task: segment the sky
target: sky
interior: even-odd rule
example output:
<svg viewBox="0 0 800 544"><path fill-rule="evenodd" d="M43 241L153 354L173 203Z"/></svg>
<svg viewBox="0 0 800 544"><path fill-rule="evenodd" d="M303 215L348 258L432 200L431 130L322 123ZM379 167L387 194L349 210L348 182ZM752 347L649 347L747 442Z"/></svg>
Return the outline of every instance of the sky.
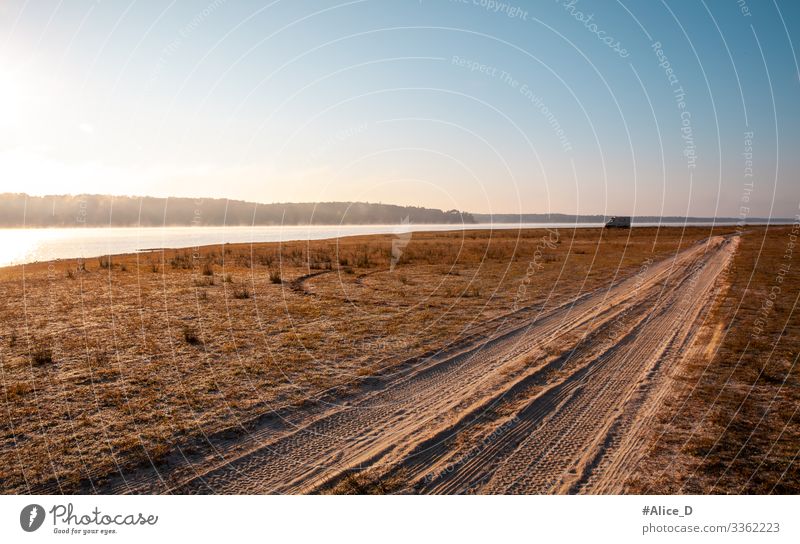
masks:
<svg viewBox="0 0 800 544"><path fill-rule="evenodd" d="M295 1L5 0L0 3L0 192L216 197L266 202L368 201L490 213L563 213L643 215L793 217L800 211L800 73L796 56L800 38L799 1L591 0L411 0Z"/></svg>

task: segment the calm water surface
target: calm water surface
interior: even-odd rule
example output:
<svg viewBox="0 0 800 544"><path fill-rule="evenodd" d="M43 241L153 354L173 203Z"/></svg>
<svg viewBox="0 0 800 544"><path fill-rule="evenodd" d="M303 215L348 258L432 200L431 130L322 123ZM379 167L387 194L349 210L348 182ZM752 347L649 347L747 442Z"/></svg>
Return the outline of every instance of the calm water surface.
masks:
<svg viewBox="0 0 800 544"><path fill-rule="evenodd" d="M371 225L293 226L220 227L74 228L32 229L0 229L0 266L74 258L90 258L113 254L131 253L144 250L163 248L180 248L231 243L275 242L280 241L315 240L357 235L402 233L412 231L436 231L482 229L498 229L599 227L600 223L563 224L545 223L515 223L511 224L429 225Z"/></svg>

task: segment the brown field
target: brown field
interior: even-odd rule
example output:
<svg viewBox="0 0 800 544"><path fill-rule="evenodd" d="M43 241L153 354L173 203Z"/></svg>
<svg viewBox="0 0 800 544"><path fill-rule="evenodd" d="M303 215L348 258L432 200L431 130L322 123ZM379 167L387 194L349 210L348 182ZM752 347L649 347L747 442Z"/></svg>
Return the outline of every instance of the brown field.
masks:
<svg viewBox="0 0 800 544"><path fill-rule="evenodd" d="M406 247L390 235L280 244L230 245L31 265L0 270L0 379L4 401L0 450L0 490L5 493L48 492L161 492L176 489L211 468L246 456L257 447L368 395L396 374L412 373L432 356L488 339L582 296L634 276L644 263L670 259L712 235L731 234L732 228L635 228L627 232L591 229L414 233ZM791 228L749 228L733 254L733 266L714 284L719 293L698 332L710 349L678 361L668 375L669 395L645 439L644 456L617 481L628 492L763 492L798 491L797 451L800 431L794 411L798 405L796 358L800 341L794 308L800 283L794 265L765 321L763 334L747 346L754 319L772 286ZM417 491L426 491L407 452L391 461L342 466L338 477L323 474L312 489L342 492L392 492L414 484ZM539 358L516 358L496 375L514 379L577 350L595 346L590 321L542 346ZM639 326L647 308L609 304L608 334L621 335ZM422 434L429 439L458 416L448 410ZM621 490L561 481L562 492ZM479 438L479 426L457 437L467 446ZM262 488L220 487L219 492L263 492ZM395 267L391 267L393 242L402 253ZM544 381L523 396L540 395ZM508 399L507 414L523 399ZM654 278L652 292L668 281ZM597 356L587 348L585 361Z"/></svg>
<svg viewBox="0 0 800 544"><path fill-rule="evenodd" d="M699 340L708 347L676 368L673 388L650 438L652 443L646 459L630 477L624 490L630 493L759 494L800 492L800 376L797 363L800 352L800 321L797 304L800 293L800 246L791 248L799 231L789 228L751 229L744 235L730 271L725 279L725 289L717 301Z"/></svg>

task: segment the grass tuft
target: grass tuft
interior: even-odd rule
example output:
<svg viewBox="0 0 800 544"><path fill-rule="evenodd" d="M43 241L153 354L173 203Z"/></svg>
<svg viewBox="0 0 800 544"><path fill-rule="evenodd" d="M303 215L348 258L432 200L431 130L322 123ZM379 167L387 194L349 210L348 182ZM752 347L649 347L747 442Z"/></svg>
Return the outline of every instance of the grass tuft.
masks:
<svg viewBox="0 0 800 544"><path fill-rule="evenodd" d="M251 298L251 294L247 288L245 287L240 288L242 289L238 289L234 291L234 298L239 299L247 299Z"/></svg>
<svg viewBox="0 0 800 544"><path fill-rule="evenodd" d="M40 366L52 364L54 360L52 347L48 344L40 343L35 346L31 357L34 365Z"/></svg>
<svg viewBox="0 0 800 544"><path fill-rule="evenodd" d="M279 270L270 270L269 275L269 279L271 283L276 284L280 284L282 283L282 279L281 274Z"/></svg>
<svg viewBox="0 0 800 544"><path fill-rule="evenodd" d="M195 329L188 326L184 328L183 333L184 340L189 344L194 346L195 345L200 345L201 341Z"/></svg>

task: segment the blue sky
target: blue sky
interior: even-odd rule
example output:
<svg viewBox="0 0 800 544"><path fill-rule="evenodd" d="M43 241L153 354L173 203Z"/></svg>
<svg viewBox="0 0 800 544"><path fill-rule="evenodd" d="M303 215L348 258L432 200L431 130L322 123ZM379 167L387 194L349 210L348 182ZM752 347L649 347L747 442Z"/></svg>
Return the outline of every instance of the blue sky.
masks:
<svg viewBox="0 0 800 544"><path fill-rule="evenodd" d="M0 191L24 191L34 194L93 193L221 197L269 202L353 200L418 205L483 212L540 212L738 216L744 205L748 216L795 216L800 200L798 32L800 9L797 2L579 1L502 2L497 0L319 1L94 1L46 2L34 0L0 3Z"/></svg>

